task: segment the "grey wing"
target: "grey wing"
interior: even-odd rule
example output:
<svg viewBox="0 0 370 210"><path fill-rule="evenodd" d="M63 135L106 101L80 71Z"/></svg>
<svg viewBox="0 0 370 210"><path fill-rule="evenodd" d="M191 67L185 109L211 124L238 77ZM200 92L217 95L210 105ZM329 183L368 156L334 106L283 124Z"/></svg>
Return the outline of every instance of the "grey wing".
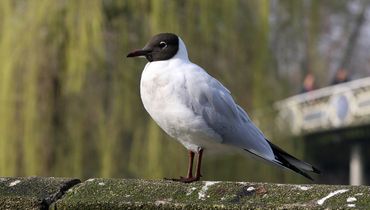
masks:
<svg viewBox="0 0 370 210"><path fill-rule="evenodd" d="M207 75L200 75L195 80L193 77L193 84L189 84L188 89L191 100L190 105L195 113L202 116L202 117L209 127L222 137L222 143L235 146L246 150L266 159L273 160L274 156L272 150L261 131L254 125L245 111L235 103L229 91L217 80L205 73Z"/></svg>

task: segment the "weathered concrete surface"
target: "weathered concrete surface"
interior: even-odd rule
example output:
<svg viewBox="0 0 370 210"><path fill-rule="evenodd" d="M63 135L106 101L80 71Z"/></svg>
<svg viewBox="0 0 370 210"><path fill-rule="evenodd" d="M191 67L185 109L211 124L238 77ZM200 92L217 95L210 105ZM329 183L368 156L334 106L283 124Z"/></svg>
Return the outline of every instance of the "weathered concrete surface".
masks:
<svg viewBox="0 0 370 210"><path fill-rule="evenodd" d="M4 177L0 178L0 209L48 209L49 205L61 197L65 191L74 185L80 182L78 179L58 178L34 177L22 177L16 178Z"/></svg>
<svg viewBox="0 0 370 210"><path fill-rule="evenodd" d="M147 180L100 179L90 179L68 190L63 197L50 207L60 210L65 209L141 209L151 208L172 209L251 209L308 209L312 208L325 209L341 209L346 208L351 209L370 209L370 187L364 186L340 186L318 185L291 185L241 182L237 183L233 182L198 182L189 184L185 184L168 181L156 180L151 181Z"/></svg>

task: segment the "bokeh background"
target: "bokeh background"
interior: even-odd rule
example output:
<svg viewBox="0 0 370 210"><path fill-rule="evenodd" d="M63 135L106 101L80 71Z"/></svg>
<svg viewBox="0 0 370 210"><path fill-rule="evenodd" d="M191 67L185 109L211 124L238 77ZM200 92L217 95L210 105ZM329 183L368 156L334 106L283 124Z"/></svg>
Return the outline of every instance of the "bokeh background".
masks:
<svg viewBox="0 0 370 210"><path fill-rule="evenodd" d="M350 72L352 79L370 76L370 21L369 0L333 0L329 1L311 0L298 1L294 0L176 0L78 0L0 0L0 176L64 176L84 178L91 177L112 177L160 179L164 177L175 177L186 174L187 152L181 145L166 135L150 118L143 107L139 95L139 84L141 72L147 62L143 59L126 59L125 55L131 50L143 47L151 36L160 32L172 32L178 34L187 44L190 59L204 68L223 83L233 94L236 101L249 112L255 122L273 142L298 157L319 164L305 148L305 143L298 137L292 137L277 128L273 104L277 101L300 92L304 75L311 71L316 77L316 85L320 87L327 86L338 68L345 65ZM210 155L204 155L203 179L303 183L308 181L288 171L284 171L239 154ZM340 168L348 163L337 163Z"/></svg>

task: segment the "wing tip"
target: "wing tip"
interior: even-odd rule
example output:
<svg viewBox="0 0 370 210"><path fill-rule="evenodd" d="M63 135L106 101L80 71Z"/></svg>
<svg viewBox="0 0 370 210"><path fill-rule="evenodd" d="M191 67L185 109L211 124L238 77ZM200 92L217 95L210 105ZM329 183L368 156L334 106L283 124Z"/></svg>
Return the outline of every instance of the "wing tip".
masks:
<svg viewBox="0 0 370 210"><path fill-rule="evenodd" d="M300 174L306 178L313 182L315 181L311 176L303 172L303 175L301 172Z"/></svg>
<svg viewBox="0 0 370 210"><path fill-rule="evenodd" d="M270 145L275 155L275 159L279 161L277 163L284 167L289 169L300 174L305 177L311 180L311 181L315 181L314 180L311 176L304 172L305 171L312 172L317 174L321 174L321 171L315 167L310 164L307 163L294 157L270 142L271 141L266 140ZM289 159L294 159L292 160L298 161L307 165L308 166L310 166L312 170L308 170L304 168L302 168L295 164L290 162Z"/></svg>
<svg viewBox="0 0 370 210"><path fill-rule="evenodd" d="M291 164L286 160L285 159L281 159L281 160L276 159L274 160L268 160L284 168L291 170L299 174L312 181L315 181L311 176L298 168ZM254 155L262 159L263 159L267 160L267 159L255 153L254 153L247 149L243 149L249 153ZM320 171L314 167L312 165L312 172L319 173L320 173Z"/></svg>
<svg viewBox="0 0 370 210"><path fill-rule="evenodd" d="M312 167L313 171L312 172L317 174L321 174L321 171L317 168L313 166Z"/></svg>
<svg viewBox="0 0 370 210"><path fill-rule="evenodd" d="M276 161L277 164L285 168L295 172L312 181L315 181L310 175L297 167L291 164L287 161Z"/></svg>

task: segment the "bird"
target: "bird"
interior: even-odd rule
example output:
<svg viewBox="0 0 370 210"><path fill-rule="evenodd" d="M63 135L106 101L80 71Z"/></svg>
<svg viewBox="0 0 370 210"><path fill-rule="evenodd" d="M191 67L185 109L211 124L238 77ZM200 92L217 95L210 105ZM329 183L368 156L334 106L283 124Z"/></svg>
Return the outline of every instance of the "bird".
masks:
<svg viewBox="0 0 370 210"><path fill-rule="evenodd" d="M187 183L198 181L201 177L201 162L204 151L225 147L233 147L239 150L246 152L275 165L291 170L313 181L308 172L321 173L318 169L310 164L296 158L269 141L261 131L252 121L245 110L235 102L230 91L201 67L193 63L189 59L187 49L183 40L177 35L173 33L160 33L153 36L142 49L134 50L128 53L126 57L144 57L148 61L141 74L140 87L140 96L145 109L156 123L170 136L180 142L188 151L187 176L169 180ZM198 155L196 170L194 176L192 169L195 155Z"/></svg>

